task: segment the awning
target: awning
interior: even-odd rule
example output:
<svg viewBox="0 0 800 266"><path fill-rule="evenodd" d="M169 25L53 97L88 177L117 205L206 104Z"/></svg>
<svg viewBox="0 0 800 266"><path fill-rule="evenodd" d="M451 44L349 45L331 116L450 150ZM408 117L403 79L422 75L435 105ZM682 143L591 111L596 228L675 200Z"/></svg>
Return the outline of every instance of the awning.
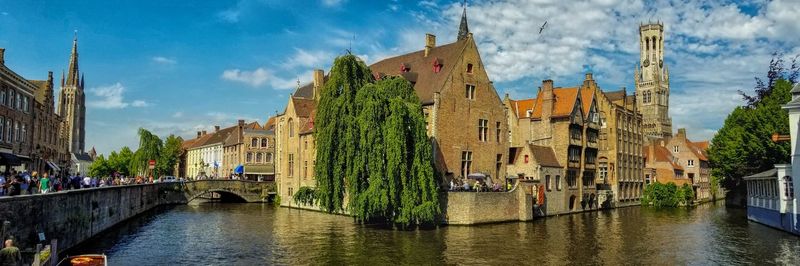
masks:
<svg viewBox="0 0 800 266"><path fill-rule="evenodd" d="M4 153L0 152L0 165L17 166L21 165L21 161L16 155L9 153Z"/></svg>
<svg viewBox="0 0 800 266"><path fill-rule="evenodd" d="M234 170L233 172L236 174L240 174L244 172L244 166L242 165L238 165Z"/></svg>
<svg viewBox="0 0 800 266"><path fill-rule="evenodd" d="M60 172L60 167L59 167L54 163L51 161L46 161L47 165L53 170L57 172Z"/></svg>
<svg viewBox="0 0 800 266"><path fill-rule="evenodd" d="M249 175L251 174L258 175L256 174L266 175L270 175L274 174L274 166L272 165L248 165L244 166L244 173Z"/></svg>

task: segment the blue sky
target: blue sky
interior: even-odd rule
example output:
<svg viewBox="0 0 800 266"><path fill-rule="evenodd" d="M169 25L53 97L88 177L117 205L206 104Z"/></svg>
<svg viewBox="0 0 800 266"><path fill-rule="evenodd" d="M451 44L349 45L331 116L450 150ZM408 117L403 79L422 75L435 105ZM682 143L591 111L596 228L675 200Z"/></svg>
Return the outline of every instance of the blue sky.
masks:
<svg viewBox="0 0 800 266"><path fill-rule="evenodd" d="M389 56L422 49L426 31L437 35L438 45L454 41L461 10L459 1L355 1L351 0L293 1L246 0L232 1L26 1L0 0L0 47L6 48L6 65L28 79L45 79L49 70L59 74L67 66L74 30L78 30L81 71L86 74L87 114L87 144L106 154L125 145L137 147L136 129L143 126L162 136L173 133L189 138L198 130L234 124L238 118L262 122L285 107L286 99L298 81L309 82L313 68L328 69L334 58L349 49L370 63ZM764 73L772 51L800 54L800 27L796 21L800 6L791 0L731 2L606 0L590 1L548 1L499 0L470 2L468 12L469 22L490 75L501 94L508 93L514 98L533 97L542 79L552 78L557 86L577 86L588 67L604 89L634 88L632 76L638 57L637 25L644 20L660 20L666 24L667 60L672 80L671 110L675 129L686 126L692 139L710 138L733 107L742 103L735 90L752 90L753 77ZM538 26L548 20L548 28L538 36Z"/></svg>

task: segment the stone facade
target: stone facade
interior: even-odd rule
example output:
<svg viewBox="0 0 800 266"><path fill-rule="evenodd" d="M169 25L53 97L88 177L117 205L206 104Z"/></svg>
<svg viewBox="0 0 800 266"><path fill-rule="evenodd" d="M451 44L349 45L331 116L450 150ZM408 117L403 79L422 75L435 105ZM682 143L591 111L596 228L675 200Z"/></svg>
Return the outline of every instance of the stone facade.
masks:
<svg viewBox="0 0 800 266"><path fill-rule="evenodd" d="M654 138L661 138L671 136L672 132L672 121L669 115L669 96L670 92L669 79L669 71L663 60L664 58L664 27L662 23L654 24L650 23L639 26L640 48L640 63L635 71L634 78L636 89L636 93L638 108L643 115L643 123L642 128L646 136Z"/></svg>
<svg viewBox="0 0 800 266"><path fill-rule="evenodd" d="M84 85L85 85L83 76L79 71L78 63L77 40L77 36L73 41L72 51L66 76L62 74L61 83L61 90L59 100L59 114L63 119L62 131L68 143L68 151L71 153L84 153L85 143L85 115L86 109L85 102Z"/></svg>
<svg viewBox="0 0 800 266"><path fill-rule="evenodd" d="M556 158L552 148L527 144L521 147L511 147L509 154L510 158L507 169L508 175L516 175L520 183L519 188L527 195L531 197L532 201L534 216L546 216L567 213L565 201L565 188L563 183L565 178L564 169Z"/></svg>
<svg viewBox="0 0 800 266"><path fill-rule="evenodd" d="M243 153L244 175L247 180L260 180L275 181L274 153L275 147L275 138L274 131L265 129L261 127L249 127L244 129L244 142Z"/></svg>
<svg viewBox="0 0 800 266"><path fill-rule="evenodd" d="M298 88L294 95L290 96L287 106L284 112L275 117L275 140L277 144L275 151L276 179L281 206L296 207L309 207L307 206L296 206L292 197L297 190L302 187L315 187L314 168L316 160L316 149L313 131L314 127L314 118L321 90L324 86L326 78L322 70L314 70L313 75L313 82Z"/></svg>
<svg viewBox="0 0 800 266"><path fill-rule="evenodd" d="M41 173L47 172L53 175L61 172L62 169L67 168L70 156L67 150L67 142L61 137L60 130L62 123L61 117L56 113L55 109L53 89L53 73L49 71L47 80L31 80L37 87L33 103L34 105L34 120L32 141L33 155L32 153L33 165L32 169Z"/></svg>
<svg viewBox="0 0 800 266"><path fill-rule="evenodd" d="M5 49L0 49L0 151L3 155L0 161L0 165L5 166L4 172L11 169L8 167L19 166L15 170L21 170L31 168L30 160L34 153L32 147L32 127L34 123L34 96L38 88L36 84L20 76L13 71L5 64L4 57Z"/></svg>
<svg viewBox="0 0 800 266"><path fill-rule="evenodd" d="M598 188L605 191L605 199L600 202L607 202L609 207L618 204L626 205L639 203L645 183L643 176L644 161L642 151L644 139L642 128L642 114L638 112L635 95L628 95L625 89L617 91L602 92L593 81L591 85L598 100L601 127L600 132L598 163Z"/></svg>
<svg viewBox="0 0 800 266"><path fill-rule="evenodd" d="M693 186L695 198L697 200L710 200L713 196L711 192L710 173L711 170L706 153L708 142L692 142L686 138L686 129L679 129L677 133L674 137L653 140L644 150L647 154L648 152L646 178L651 178L653 182L666 183L673 182L680 186L685 183Z"/></svg>
<svg viewBox="0 0 800 266"><path fill-rule="evenodd" d="M506 106L510 109L509 116L512 142L533 144L552 148L558 161L562 163L565 176L565 184L564 203L566 212L598 208L598 199L596 185L596 171L598 148L598 138L600 126L597 105L594 91L587 85L593 82L591 74L587 74L585 85L581 87L563 88L553 88L553 80L544 80L535 99L517 101L505 99ZM520 101L525 106L531 109L520 110Z"/></svg>

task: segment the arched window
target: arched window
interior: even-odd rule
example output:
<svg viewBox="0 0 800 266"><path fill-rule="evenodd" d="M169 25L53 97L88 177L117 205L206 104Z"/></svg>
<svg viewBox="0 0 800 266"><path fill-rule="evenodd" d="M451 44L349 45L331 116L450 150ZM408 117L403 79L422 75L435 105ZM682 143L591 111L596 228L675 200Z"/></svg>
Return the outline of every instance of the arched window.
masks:
<svg viewBox="0 0 800 266"><path fill-rule="evenodd" d="M294 133L293 119L290 118L288 121L289 131L289 137L293 137Z"/></svg>
<svg viewBox="0 0 800 266"><path fill-rule="evenodd" d="M656 37L652 37L652 46L655 51L656 48Z"/></svg>
<svg viewBox="0 0 800 266"><path fill-rule="evenodd" d="M264 162L268 163L272 163L273 159L273 154L271 153L266 153L266 161Z"/></svg>
<svg viewBox="0 0 800 266"><path fill-rule="evenodd" d="M250 152L249 151L246 155L246 162L250 163L250 161L251 163L253 158L253 154Z"/></svg>
<svg viewBox="0 0 800 266"><path fill-rule="evenodd" d="M263 148L267 148L269 143L268 139L266 138L261 138L261 147Z"/></svg>
<svg viewBox="0 0 800 266"><path fill-rule="evenodd" d="M645 41L646 42L645 45L647 51L651 50L650 49L650 39L648 38L646 38Z"/></svg>
<svg viewBox="0 0 800 266"><path fill-rule="evenodd" d="M261 163L262 161L263 156L262 153L256 153L256 161L257 163Z"/></svg>
<svg viewBox="0 0 800 266"><path fill-rule="evenodd" d="M258 139L256 138L252 138L251 141L251 145L249 146L254 147L258 147Z"/></svg>

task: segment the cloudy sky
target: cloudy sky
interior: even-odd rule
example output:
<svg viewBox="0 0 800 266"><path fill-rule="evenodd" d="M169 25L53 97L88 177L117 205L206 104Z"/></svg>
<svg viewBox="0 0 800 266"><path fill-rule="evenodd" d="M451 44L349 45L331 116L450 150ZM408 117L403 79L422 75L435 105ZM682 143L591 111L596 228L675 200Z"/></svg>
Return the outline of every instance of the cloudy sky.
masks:
<svg viewBox="0 0 800 266"><path fill-rule="evenodd" d="M298 82L309 82L313 68L329 69L334 57L350 49L369 63L390 56L424 48L424 33L435 33L439 45L454 41L462 9L460 1L356 1L352 0L292 1L253 0L225 1L30 1L0 0L0 47L6 48L6 65L28 79L45 79L49 70L59 74L67 66L74 30L78 31L81 70L86 74L87 116L87 144L106 154L123 146L137 147L136 128L145 127L160 135L177 134L189 138L198 130L234 124L237 119L264 121L285 107L286 99ZM773 51L800 55L800 4L795 0L755 1L666 1L610 0L582 1L544 0L500 0L492 1L468 1L469 26L476 39L485 64L501 95L508 93L514 98L533 98L542 79L553 79L556 86L575 86L581 82L584 72L590 69L604 90L634 89L632 74L638 59L638 24L649 21L663 21L666 29L666 63L671 71L671 112L674 128L687 127L691 138L698 140L712 137L732 108L743 103L736 90L752 91L754 76L763 76ZM541 35L537 32L544 21L549 22Z"/></svg>

